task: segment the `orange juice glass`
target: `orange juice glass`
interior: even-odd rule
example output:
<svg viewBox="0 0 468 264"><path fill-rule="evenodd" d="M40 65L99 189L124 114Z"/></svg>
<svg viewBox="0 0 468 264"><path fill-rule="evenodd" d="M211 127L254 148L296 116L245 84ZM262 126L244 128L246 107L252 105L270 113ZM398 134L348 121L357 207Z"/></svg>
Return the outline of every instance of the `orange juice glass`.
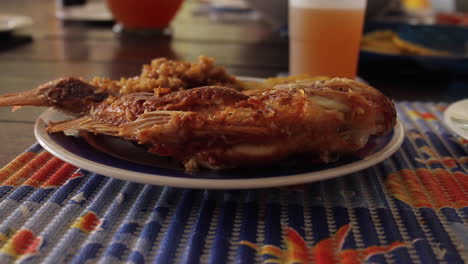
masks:
<svg viewBox="0 0 468 264"><path fill-rule="evenodd" d="M320 75L332 77L339 77L356 78L360 43L362 36L366 0L289 0L289 14L290 50L289 65L291 74L309 74L313 76Z"/></svg>

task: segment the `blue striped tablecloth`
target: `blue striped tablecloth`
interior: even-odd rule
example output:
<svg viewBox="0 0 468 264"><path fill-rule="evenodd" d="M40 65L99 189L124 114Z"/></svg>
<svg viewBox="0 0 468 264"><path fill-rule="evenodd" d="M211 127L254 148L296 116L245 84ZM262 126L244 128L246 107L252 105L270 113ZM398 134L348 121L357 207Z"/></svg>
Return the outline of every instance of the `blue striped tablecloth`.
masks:
<svg viewBox="0 0 468 264"><path fill-rule="evenodd" d="M452 135L440 121L446 104L399 102L398 106L399 116L405 127L406 137L402 147L395 155L378 165L360 172L331 180L298 186L237 191L183 189L139 184L106 177L82 170L63 162L36 145L20 155L0 171L0 263L245 263L468 263L468 141Z"/></svg>

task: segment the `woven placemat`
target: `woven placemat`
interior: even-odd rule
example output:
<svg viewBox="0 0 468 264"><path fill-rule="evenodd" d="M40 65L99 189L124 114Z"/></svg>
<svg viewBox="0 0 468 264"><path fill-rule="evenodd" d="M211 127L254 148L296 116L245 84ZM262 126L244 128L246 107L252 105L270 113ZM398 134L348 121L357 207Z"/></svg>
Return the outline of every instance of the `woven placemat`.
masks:
<svg viewBox="0 0 468 264"><path fill-rule="evenodd" d="M382 163L360 172L330 180L309 184L278 188L235 191L183 189L139 184L106 177L82 170L63 162L36 145L20 155L0 171L0 263L220 263L468 263L468 141L452 135L440 121L446 104L399 102L397 106L400 119L405 126L406 137L402 147L396 154Z"/></svg>

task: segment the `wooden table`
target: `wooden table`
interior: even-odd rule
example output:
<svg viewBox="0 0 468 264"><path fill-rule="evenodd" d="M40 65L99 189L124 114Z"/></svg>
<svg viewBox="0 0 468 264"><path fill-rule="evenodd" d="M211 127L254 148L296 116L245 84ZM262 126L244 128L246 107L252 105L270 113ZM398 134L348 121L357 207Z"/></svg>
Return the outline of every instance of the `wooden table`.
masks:
<svg viewBox="0 0 468 264"><path fill-rule="evenodd" d="M243 76L267 77L287 72L288 62L288 47L287 40L281 38L278 33L265 24L257 22L229 23L217 23L210 20L205 16L195 16L192 12L197 5L197 1L186 1L182 9L172 24L173 33L172 37L138 38L122 37L112 32L112 24L64 23L56 18L54 1L20 0L1 0L0 5L1 12L31 16L35 25L16 33L14 38L0 39L0 93L5 93L29 90L44 82L65 76L75 76L90 79L94 76L106 76L112 78L139 75L141 65L157 57L167 57L173 59L194 61L201 53L216 58L217 64L224 65L230 73ZM468 89L454 91L448 88L449 78L441 75L418 75L398 74L398 69L380 72L367 71L364 64L359 74L373 85L391 96L396 100L416 100L453 101L461 97L468 97ZM0 166L5 164L34 142L33 130L34 120L45 109L26 107L14 113L7 108L0 108Z"/></svg>

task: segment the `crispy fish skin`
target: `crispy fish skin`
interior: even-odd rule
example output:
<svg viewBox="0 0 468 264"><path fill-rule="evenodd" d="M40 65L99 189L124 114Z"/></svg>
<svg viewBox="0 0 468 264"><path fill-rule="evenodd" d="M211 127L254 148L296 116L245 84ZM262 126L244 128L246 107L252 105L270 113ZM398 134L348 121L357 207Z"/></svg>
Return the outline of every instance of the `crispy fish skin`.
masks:
<svg viewBox="0 0 468 264"><path fill-rule="evenodd" d="M149 151L158 155L173 157L183 163L187 171L192 171L202 167L213 169L260 165L280 160L293 154L319 155L324 162L336 154L354 153L365 145L370 135L381 135L390 131L396 123L396 112L392 101L374 88L348 79L335 78L327 81L309 82L294 82L277 85L271 89L263 90L251 90L243 93L233 89L219 86L201 87L160 96L144 93L137 93L108 98L101 103L92 107L89 114L74 120L52 124L47 128L51 132L57 132L69 129L77 129L120 137L138 142L147 146Z"/></svg>

